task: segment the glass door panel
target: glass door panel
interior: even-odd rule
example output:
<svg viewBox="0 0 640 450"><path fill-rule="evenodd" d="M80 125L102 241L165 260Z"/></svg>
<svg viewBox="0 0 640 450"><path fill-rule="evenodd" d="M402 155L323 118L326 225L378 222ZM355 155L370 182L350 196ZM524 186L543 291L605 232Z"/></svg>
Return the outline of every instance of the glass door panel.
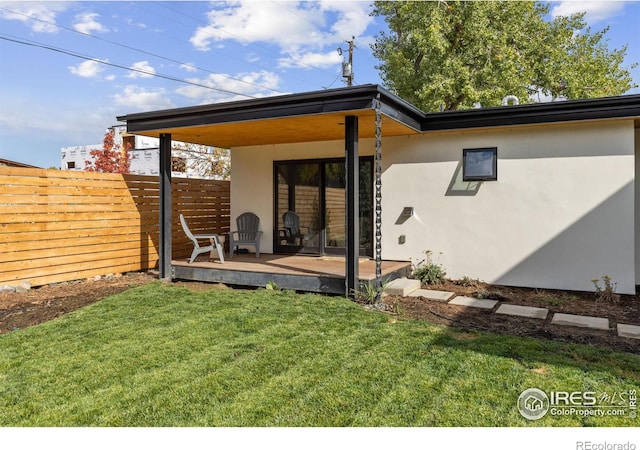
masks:
<svg viewBox="0 0 640 450"><path fill-rule="evenodd" d="M344 162L333 162L324 164L325 182L324 188L325 206L325 250L329 253L343 253L346 246L346 189L345 166Z"/></svg>
<svg viewBox="0 0 640 450"><path fill-rule="evenodd" d="M324 163L325 228L324 252L334 254L344 254L346 245L346 183L345 164L341 161ZM373 256L373 228L373 194L373 183L372 160L368 158L360 158L359 185L359 213L360 255L365 256Z"/></svg>
<svg viewBox="0 0 640 450"><path fill-rule="evenodd" d="M374 215L373 206L373 189L374 185L373 174L373 160L370 158L360 158L359 186L359 218L360 254L373 257L373 221Z"/></svg>
<svg viewBox="0 0 640 450"><path fill-rule="evenodd" d="M277 238L276 247L277 251L299 253L320 253L320 232L321 228L320 217L320 165L316 163L283 163L276 165L277 187Z"/></svg>

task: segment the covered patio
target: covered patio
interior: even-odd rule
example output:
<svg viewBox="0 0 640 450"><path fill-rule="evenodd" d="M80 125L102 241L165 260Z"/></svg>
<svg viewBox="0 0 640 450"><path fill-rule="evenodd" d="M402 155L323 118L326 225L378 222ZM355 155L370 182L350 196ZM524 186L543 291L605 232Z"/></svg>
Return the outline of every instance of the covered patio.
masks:
<svg viewBox="0 0 640 450"><path fill-rule="evenodd" d="M226 283L250 286L264 286L268 280L283 288L307 291L354 295L363 282L378 284L407 274L410 268L409 262L382 261L381 188L382 136L405 136L419 134L424 113L376 84L354 87L126 115L117 118L127 123L127 132L160 139L160 277ZM259 259L238 255L222 264L217 261L197 261L192 264L172 259L171 246L172 203L171 198L171 140L232 149L231 208L231 227L233 231L236 217L242 212L252 211L261 216L264 248ZM329 254L323 250L333 244L327 236L326 211L320 207L316 215L319 228L315 255L278 255L278 221L281 214L276 195L277 187L276 160L315 161L333 161L338 155L335 150L340 140L344 143L340 158L344 165L344 204L341 213L344 217L344 242L340 244L342 255ZM362 229L360 182L362 161L359 149L360 138L375 142L370 153L372 171L371 196L368 222L368 258L362 258ZM268 163L272 175L269 205L254 199L265 185L258 185L250 168L251 163L263 174ZM234 168L234 151L244 152L242 177ZM282 156L282 146L295 145L296 149L289 148L286 158ZM322 143L330 143L329 147L323 150ZM255 157L247 157L247 148ZM321 162L319 167L325 167L330 163ZM324 201L323 190L319 201Z"/></svg>

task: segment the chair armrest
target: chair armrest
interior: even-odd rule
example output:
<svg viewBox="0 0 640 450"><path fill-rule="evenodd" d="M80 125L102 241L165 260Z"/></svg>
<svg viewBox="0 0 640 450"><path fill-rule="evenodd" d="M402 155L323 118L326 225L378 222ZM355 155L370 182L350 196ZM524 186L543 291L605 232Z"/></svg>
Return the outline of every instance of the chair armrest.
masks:
<svg viewBox="0 0 640 450"><path fill-rule="evenodd" d="M192 235L197 239L206 239L219 238L219 234L209 234L205 235Z"/></svg>
<svg viewBox="0 0 640 450"><path fill-rule="evenodd" d="M220 241L220 235L218 234L195 234L192 236L196 239L212 239L219 244L223 244Z"/></svg>

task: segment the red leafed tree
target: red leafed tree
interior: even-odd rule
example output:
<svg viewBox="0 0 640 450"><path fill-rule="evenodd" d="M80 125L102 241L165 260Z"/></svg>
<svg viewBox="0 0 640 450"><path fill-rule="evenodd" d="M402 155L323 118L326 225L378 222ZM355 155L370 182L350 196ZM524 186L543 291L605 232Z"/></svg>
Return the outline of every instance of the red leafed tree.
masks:
<svg viewBox="0 0 640 450"><path fill-rule="evenodd" d="M130 170L130 157L129 152L131 145L127 143L122 150L120 145L115 143L115 131L111 129L107 131L104 137L102 149L95 149L90 151L90 155L95 159L92 161L85 161L85 170L89 172L120 173L128 174Z"/></svg>

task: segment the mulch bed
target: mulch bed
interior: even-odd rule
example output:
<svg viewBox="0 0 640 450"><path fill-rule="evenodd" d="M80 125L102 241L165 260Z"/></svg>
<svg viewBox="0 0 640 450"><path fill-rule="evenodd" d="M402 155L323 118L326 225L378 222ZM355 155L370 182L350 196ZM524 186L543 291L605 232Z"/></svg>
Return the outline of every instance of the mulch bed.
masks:
<svg viewBox="0 0 640 450"><path fill-rule="evenodd" d="M615 350L640 354L640 340L618 337L617 332L617 323L640 325L640 295L621 295L616 303L596 300L593 292L578 292L520 288L490 285L478 282L475 286L462 286L448 281L442 285L428 287L433 289L453 292L461 296L489 298L499 300L498 304L491 310L460 306L413 297L387 297L383 300L389 310L396 311L405 317L454 327L469 331L486 331L505 335L524 336L597 346ZM561 313L608 318L610 325L609 331L551 324L553 313ZM494 313L501 303L546 308L550 312L545 320L510 316Z"/></svg>

